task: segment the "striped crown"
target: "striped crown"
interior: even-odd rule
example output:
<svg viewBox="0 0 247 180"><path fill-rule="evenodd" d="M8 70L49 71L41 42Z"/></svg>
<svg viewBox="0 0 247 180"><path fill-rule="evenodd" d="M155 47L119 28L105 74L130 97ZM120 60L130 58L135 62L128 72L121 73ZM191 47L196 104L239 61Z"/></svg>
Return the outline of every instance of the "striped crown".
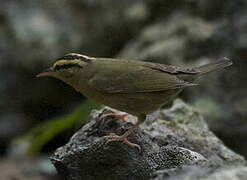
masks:
<svg viewBox="0 0 247 180"><path fill-rule="evenodd" d="M53 66L54 70L68 69L69 68L75 67L82 68L83 66L84 65L90 63L94 58L79 54L75 53L69 53L60 58L55 62Z"/></svg>

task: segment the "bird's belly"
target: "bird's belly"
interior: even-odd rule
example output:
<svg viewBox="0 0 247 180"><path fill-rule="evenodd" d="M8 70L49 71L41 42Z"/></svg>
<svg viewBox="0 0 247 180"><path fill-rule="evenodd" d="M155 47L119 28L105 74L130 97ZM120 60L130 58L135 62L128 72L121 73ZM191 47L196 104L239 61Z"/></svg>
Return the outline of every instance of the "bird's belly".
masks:
<svg viewBox="0 0 247 180"><path fill-rule="evenodd" d="M178 93L181 92L181 89L177 89L173 90L161 91L156 92L138 93L111 93L93 92L83 93L83 94L92 99L98 102L115 109L135 115L144 114L148 114L158 109L163 105L169 103L173 100L174 100Z"/></svg>

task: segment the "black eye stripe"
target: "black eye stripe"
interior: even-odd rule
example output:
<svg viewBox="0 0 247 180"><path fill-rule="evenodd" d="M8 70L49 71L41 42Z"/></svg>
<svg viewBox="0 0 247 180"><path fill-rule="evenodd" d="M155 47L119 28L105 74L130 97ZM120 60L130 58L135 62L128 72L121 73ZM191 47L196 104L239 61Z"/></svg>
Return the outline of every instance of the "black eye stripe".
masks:
<svg viewBox="0 0 247 180"><path fill-rule="evenodd" d="M58 59L59 60L70 60L79 59L82 57L75 55L66 55L68 56L64 56Z"/></svg>
<svg viewBox="0 0 247 180"><path fill-rule="evenodd" d="M56 70L67 69L74 67L81 68L83 67L77 64L63 64L61 65L57 65L53 68Z"/></svg>

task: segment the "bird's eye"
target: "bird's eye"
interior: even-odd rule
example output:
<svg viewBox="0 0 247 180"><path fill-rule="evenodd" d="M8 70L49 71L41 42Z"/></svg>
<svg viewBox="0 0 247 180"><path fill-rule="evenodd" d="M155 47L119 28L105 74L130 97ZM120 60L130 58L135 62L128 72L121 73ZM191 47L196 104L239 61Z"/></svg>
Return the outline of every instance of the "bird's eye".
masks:
<svg viewBox="0 0 247 180"><path fill-rule="evenodd" d="M54 71L60 70L59 69L59 68L56 64L55 66L53 66Z"/></svg>

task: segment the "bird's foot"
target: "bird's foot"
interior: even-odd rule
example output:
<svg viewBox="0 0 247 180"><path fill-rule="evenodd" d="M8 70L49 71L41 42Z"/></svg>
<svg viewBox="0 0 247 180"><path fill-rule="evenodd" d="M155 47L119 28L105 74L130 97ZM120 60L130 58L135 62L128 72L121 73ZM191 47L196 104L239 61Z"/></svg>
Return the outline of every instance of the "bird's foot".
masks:
<svg viewBox="0 0 247 180"><path fill-rule="evenodd" d="M107 140L106 143L107 145L109 142L120 141L121 141L129 146L133 148L136 148L134 147L138 148L139 152L141 149L141 147L137 144L135 144L129 141L125 135L120 136L116 135L109 135L107 136L103 136L103 138Z"/></svg>
<svg viewBox="0 0 247 180"><path fill-rule="evenodd" d="M128 114L123 112L118 112L111 109L108 109L107 107L107 113L102 115L100 118L105 119L103 118L109 117L113 117L117 119L118 120L122 120L123 122L127 122L125 118L128 117Z"/></svg>

